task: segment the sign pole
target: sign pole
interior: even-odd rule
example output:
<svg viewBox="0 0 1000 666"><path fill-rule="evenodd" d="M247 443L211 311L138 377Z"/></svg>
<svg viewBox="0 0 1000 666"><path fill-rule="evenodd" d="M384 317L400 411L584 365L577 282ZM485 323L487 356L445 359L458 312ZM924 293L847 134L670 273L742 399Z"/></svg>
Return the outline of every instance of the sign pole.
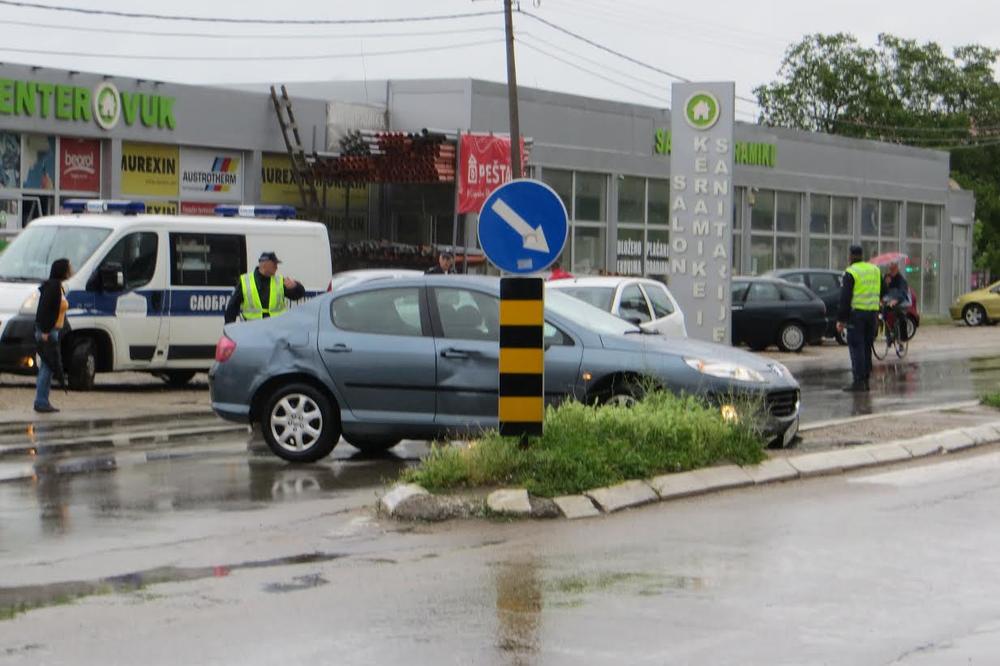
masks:
<svg viewBox="0 0 1000 666"><path fill-rule="evenodd" d="M512 0L504 0L507 71L507 82L509 109L509 124L511 144L511 166L513 179L521 179L522 173L518 105L518 99L513 36Z"/></svg>
<svg viewBox="0 0 1000 666"><path fill-rule="evenodd" d="M456 135L455 189L453 219L452 241L451 246L452 252L455 253L457 248L459 217L458 211L460 199L461 171L461 142L462 134L461 129L458 129ZM468 274L468 252L466 247L463 252L463 272Z"/></svg>

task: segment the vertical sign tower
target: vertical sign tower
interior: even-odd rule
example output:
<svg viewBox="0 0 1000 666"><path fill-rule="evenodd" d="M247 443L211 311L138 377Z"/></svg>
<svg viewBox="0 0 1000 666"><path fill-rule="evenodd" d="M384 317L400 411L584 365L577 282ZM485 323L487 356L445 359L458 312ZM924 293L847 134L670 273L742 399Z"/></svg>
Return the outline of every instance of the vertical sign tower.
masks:
<svg viewBox="0 0 1000 666"><path fill-rule="evenodd" d="M669 283L684 312L689 336L696 339L726 343L731 342L730 285L732 258L733 177L734 82L718 83L677 83L672 86L671 126L672 130Z"/></svg>

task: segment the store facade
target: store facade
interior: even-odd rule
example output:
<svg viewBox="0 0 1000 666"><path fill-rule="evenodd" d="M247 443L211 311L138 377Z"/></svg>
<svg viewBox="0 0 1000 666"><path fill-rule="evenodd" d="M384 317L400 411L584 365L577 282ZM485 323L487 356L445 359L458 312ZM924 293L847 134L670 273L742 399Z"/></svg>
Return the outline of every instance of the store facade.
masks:
<svg viewBox="0 0 1000 666"><path fill-rule="evenodd" d="M733 265L735 274L760 274L770 269L802 266L842 269L846 264L849 245L860 243L869 256L901 251L910 257L907 274L925 313L944 314L953 297L969 289L974 199L971 192L960 190L949 178L949 155L944 152L775 128L736 123L734 155ZM550 184L561 195L571 219L571 233L563 263L577 273L603 272L667 277L670 251L669 187L671 142L670 111L525 88L520 89L520 127L532 141L528 173ZM507 131L507 90L500 84L473 80L423 80L386 82L297 84L297 93L371 104L370 90L382 90L391 129L430 127L486 133ZM475 239L475 215L464 216L462 238ZM447 218L451 211L444 205L437 216ZM391 214L406 215L405 203Z"/></svg>
<svg viewBox="0 0 1000 666"><path fill-rule="evenodd" d="M208 213L219 203L301 203L273 106L264 86L255 91L180 85L5 64L0 65L0 234L12 235L37 216L57 212L66 197L141 198L153 212ZM737 123L734 154L733 271L758 275L772 268L803 266L843 268L850 243L861 243L870 254L900 251L910 256L909 276L926 313L944 313L952 297L969 289L974 197L950 183L948 153ZM670 114L662 109L525 88L520 91L521 129L530 140L529 174L550 184L562 197L572 222L563 264L575 272L667 276L670 256ZM306 151L337 151L345 134L353 129L494 133L507 132L507 92L502 84L465 79L303 83L287 85ZM454 232L455 186L445 182L433 184L357 184L351 187L323 187L320 194L335 247L358 243L420 246L451 245ZM476 246L476 215L458 216L458 245Z"/></svg>

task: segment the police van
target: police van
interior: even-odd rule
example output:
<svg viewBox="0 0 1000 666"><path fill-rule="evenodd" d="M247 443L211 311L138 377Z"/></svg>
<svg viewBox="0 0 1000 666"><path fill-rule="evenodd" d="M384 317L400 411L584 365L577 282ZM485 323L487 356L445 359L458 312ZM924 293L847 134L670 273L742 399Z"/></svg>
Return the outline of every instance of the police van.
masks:
<svg viewBox="0 0 1000 666"><path fill-rule="evenodd" d="M177 386L188 382L196 372L209 370L224 322L224 311L241 274L254 269L261 252L274 251L283 262L278 273L298 279L310 297L326 290L332 275L330 244L325 225L293 220L295 209L287 206L218 206L215 216L145 215L143 202L70 200L63 203L69 214L34 219L0 255L0 372L31 373L35 371L34 321L41 282L47 278L53 260L68 257L75 273L64 285L69 306L62 345L64 366L71 387L81 390L92 388L96 372L125 371L150 372Z"/></svg>

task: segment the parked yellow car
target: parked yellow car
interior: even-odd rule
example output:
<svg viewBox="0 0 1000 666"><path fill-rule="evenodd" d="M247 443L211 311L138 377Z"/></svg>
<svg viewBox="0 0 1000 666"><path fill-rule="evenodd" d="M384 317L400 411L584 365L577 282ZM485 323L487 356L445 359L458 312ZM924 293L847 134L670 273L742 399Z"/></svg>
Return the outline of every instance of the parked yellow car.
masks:
<svg viewBox="0 0 1000 666"><path fill-rule="evenodd" d="M963 320L968 326L977 326L1000 321L1000 280L984 288L969 292L958 297L949 309L950 315L953 320Z"/></svg>

